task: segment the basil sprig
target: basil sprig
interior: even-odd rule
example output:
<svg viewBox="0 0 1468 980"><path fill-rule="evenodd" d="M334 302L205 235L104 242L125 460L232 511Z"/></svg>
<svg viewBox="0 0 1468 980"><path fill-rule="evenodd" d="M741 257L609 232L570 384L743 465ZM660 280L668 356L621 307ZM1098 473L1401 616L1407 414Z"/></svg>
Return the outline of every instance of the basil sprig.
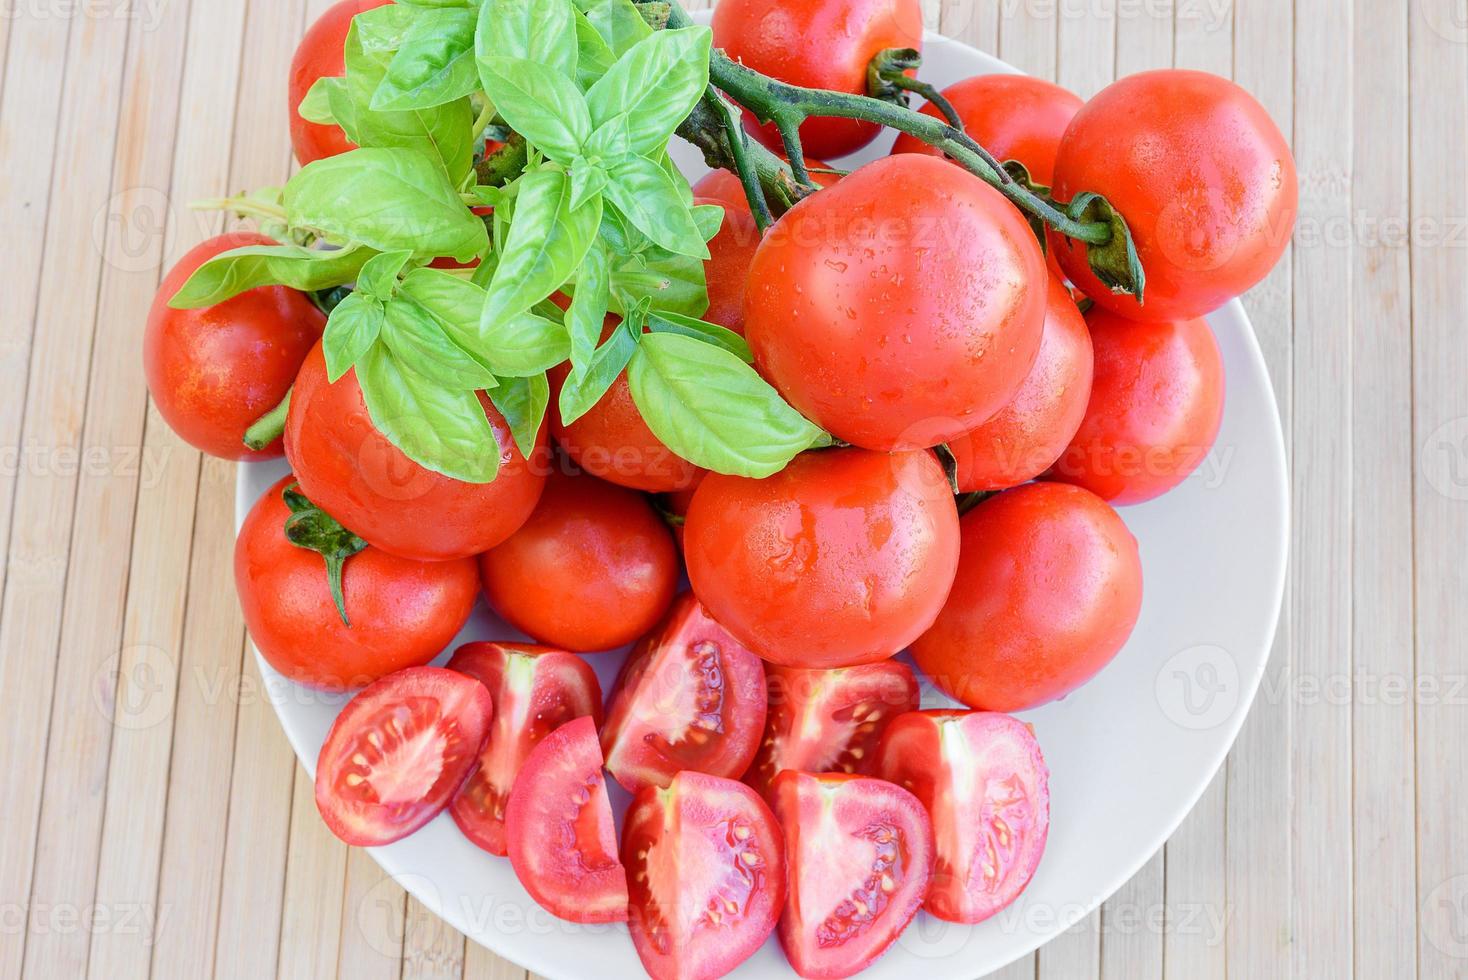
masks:
<svg viewBox="0 0 1468 980"><path fill-rule="evenodd" d="M703 26L653 32L630 0L404 0L356 15L344 46L345 75L318 81L298 108L309 121L340 126L358 149L306 165L284 187L233 200L287 244L236 249L205 262L171 300L176 307L207 307L262 285L346 292L330 313L322 342L330 381L354 371L374 425L408 456L433 471L471 483L494 480L504 454L485 413L485 396L503 416L522 455L534 450L552 394L546 370L569 362L556 407L568 425L581 417L623 376L650 429L680 456L719 472L760 477L776 472L800 451L829 442L826 434L800 416L756 373L742 337L699 318L708 306L703 263L724 216L721 207L694 205L690 187L668 157L667 143L707 89L711 36ZM525 141L526 167L504 186L477 186L473 164L484 140L512 133ZM430 268L441 258L455 259L460 269Z"/></svg>

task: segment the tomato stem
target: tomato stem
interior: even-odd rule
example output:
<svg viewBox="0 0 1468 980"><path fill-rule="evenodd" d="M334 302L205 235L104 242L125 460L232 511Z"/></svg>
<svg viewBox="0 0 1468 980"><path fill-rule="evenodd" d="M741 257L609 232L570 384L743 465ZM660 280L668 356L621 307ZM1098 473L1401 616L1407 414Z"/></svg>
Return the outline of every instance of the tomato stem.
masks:
<svg viewBox="0 0 1468 980"><path fill-rule="evenodd" d="M253 451L261 451L283 435L290 403L291 393L289 389L283 399L273 408L254 422L246 431L243 438L244 444Z"/></svg>
<svg viewBox="0 0 1468 980"><path fill-rule="evenodd" d="M915 48L881 50L872 60L868 69L868 95L901 106L906 106L904 93L911 92L919 95L938 109L951 126L962 132L964 128L962 120L954 105L934 86L906 73L921 68L921 54Z"/></svg>
<svg viewBox="0 0 1468 980"><path fill-rule="evenodd" d="M781 133L787 152L799 146L798 126L810 117L850 118L870 122L905 133L935 147L1001 192L1011 202L1067 237L1098 246L1112 241L1116 227L1115 222L1078 219L1015 181L983 147L950 122L869 96L794 86L762 74L736 62L716 48L710 59L710 82L765 123L774 123ZM693 26L691 18L678 0L668 0L669 14L666 26L671 29ZM791 183L808 193L800 174L806 170L797 152L792 154L791 162L780 167ZM780 175L759 172L767 191ZM693 116L678 132L687 138ZM723 160L717 164L734 170Z"/></svg>

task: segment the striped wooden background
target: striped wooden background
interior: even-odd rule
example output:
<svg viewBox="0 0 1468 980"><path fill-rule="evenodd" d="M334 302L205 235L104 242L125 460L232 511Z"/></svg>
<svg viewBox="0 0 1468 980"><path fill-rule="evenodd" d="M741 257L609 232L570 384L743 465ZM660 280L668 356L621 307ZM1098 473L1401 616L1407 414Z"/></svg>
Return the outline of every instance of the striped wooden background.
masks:
<svg viewBox="0 0 1468 980"><path fill-rule="evenodd" d="M283 89L293 41L329 0L5 0L0 6L0 270L13 275L0 298L0 978L522 978L524 972L472 945L405 896L367 857L330 839L258 683L230 586L234 469L184 447L149 409L138 356L143 317L163 267L219 225L182 207L188 200L282 181L289 172ZM1003 974L1010 978L1461 977L1468 973L1468 690L1468 586L1460 557L1468 537L1468 183L1468 14L1459 0L953 0L929 5L930 24L1087 95L1118 74L1174 63L1230 75L1256 94L1294 140L1302 184L1301 228L1289 259L1247 301L1274 377L1292 461L1294 526L1289 596L1265 688L1225 769L1174 839L1099 913Z"/></svg>

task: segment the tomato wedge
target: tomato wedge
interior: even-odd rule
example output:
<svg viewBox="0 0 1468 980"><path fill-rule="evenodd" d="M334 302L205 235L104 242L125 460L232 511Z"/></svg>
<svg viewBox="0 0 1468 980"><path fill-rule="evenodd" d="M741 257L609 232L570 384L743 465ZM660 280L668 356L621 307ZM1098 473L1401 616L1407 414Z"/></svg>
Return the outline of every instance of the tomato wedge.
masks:
<svg viewBox="0 0 1468 980"><path fill-rule="evenodd" d="M726 975L763 945L774 928L783 903L786 882L783 839L768 806L751 790L739 782L694 772L680 772L665 790L650 785L639 793L627 812L623 840L631 898L629 928L643 966L654 980L709 980Z"/></svg>
<svg viewBox="0 0 1468 980"><path fill-rule="evenodd" d="M878 742L890 719L918 708L920 697L918 684L909 666L892 660L842 669L795 668L767 665L769 704L764 736L744 780L769 800L770 784L782 770L871 774L874 766Z"/></svg>
<svg viewBox="0 0 1468 980"><path fill-rule="evenodd" d="M767 695L763 662L714 621L691 592L678 598L663 624L640 642L624 665L613 692L601 738L608 769L621 785L634 793L648 785L666 787L678 771L691 770L735 779L743 776L755 754L765 724Z"/></svg>
<svg viewBox="0 0 1468 980"><path fill-rule="evenodd" d="M506 643L478 642L461 646L446 666L480 681L490 692L496 709L488 740L479 756L479 766L450 805L450 815L469 840L490 853L506 856L505 810L516 777L534 747L551 732L577 717L590 716L597 725L602 718L601 691L593 668L575 654L538 646Z"/></svg>
<svg viewBox="0 0 1468 980"><path fill-rule="evenodd" d="M772 787L775 815L785 833L789 890L779 925L779 937L791 966L803 977L838 978L851 976L869 965L891 946L922 906L933 870L935 849L932 823L921 802L911 793L881 779L840 774L817 775L787 770L778 775Z"/></svg>
<svg viewBox="0 0 1468 980"><path fill-rule="evenodd" d="M627 877L617 854L616 833L602 770L602 760L593 719L585 715L558 728L542 740L530 754L515 781L505 813L509 858L518 878L537 903L559 918L582 923L626 921L628 913Z"/></svg>
<svg viewBox="0 0 1468 980"><path fill-rule="evenodd" d="M443 810L469 777L488 732L493 710L490 694L480 682L450 670L424 666L397 671L367 686L344 707L331 727L317 760L315 799L324 822L336 837L353 846L383 846L415 832Z"/></svg>
<svg viewBox="0 0 1468 980"><path fill-rule="evenodd" d="M933 878L925 908L939 918L960 923L982 922L1012 902L1030 882L1045 848L1049 819L1048 770L1030 726L1000 713L930 710L903 714L891 722L878 749L878 775L912 792L925 804L933 820L937 852Z"/></svg>

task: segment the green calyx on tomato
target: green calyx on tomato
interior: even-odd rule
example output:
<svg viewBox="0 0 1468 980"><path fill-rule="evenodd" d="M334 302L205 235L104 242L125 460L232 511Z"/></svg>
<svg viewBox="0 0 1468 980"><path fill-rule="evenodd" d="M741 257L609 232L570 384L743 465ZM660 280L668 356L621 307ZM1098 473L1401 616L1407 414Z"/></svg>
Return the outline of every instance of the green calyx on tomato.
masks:
<svg viewBox="0 0 1468 980"><path fill-rule="evenodd" d="M1132 295L1139 304L1143 302L1146 282L1145 271L1138 256L1135 244L1125 219L1103 196L1085 191L1064 206L1067 215L1074 220L1086 223L1105 222L1112 227L1112 235L1105 242L1089 244L1087 257L1092 270L1100 281L1114 293Z"/></svg>
<svg viewBox="0 0 1468 980"><path fill-rule="evenodd" d="M676 453L701 467L747 476L766 476L825 438L757 375L738 336L700 319L709 305L703 264L723 219L722 207L695 204L689 186L668 157L667 142L708 90L711 34L704 26L654 30L632 0L486 0L477 11L456 5L392 3L357 13L346 33L343 75L319 77L299 102L299 113L309 123L338 126L355 148L310 161L283 187L214 203L262 221L283 244L234 250L206 262L171 299L177 308L216 304L256 286L279 284L314 293L354 285L331 309L322 345L331 382L354 370L373 424L412 461L469 484L494 481L502 454L475 394L484 390L505 417L522 454L533 448L550 400L546 370L570 362L558 408L573 419L593 407L623 370L636 379L634 397L653 431ZM623 317L629 328L600 339L607 315ZM571 298L564 313L548 300L558 293ZM481 149L492 130L498 150Z"/></svg>
<svg viewBox="0 0 1468 980"><path fill-rule="evenodd" d="M313 503L301 492L297 483L291 483L283 489L282 496L291 513L285 523L285 535L292 545L319 553L324 560L331 594L344 626L351 626L344 600L342 578L346 560L368 547L368 542L342 526L332 517Z"/></svg>

